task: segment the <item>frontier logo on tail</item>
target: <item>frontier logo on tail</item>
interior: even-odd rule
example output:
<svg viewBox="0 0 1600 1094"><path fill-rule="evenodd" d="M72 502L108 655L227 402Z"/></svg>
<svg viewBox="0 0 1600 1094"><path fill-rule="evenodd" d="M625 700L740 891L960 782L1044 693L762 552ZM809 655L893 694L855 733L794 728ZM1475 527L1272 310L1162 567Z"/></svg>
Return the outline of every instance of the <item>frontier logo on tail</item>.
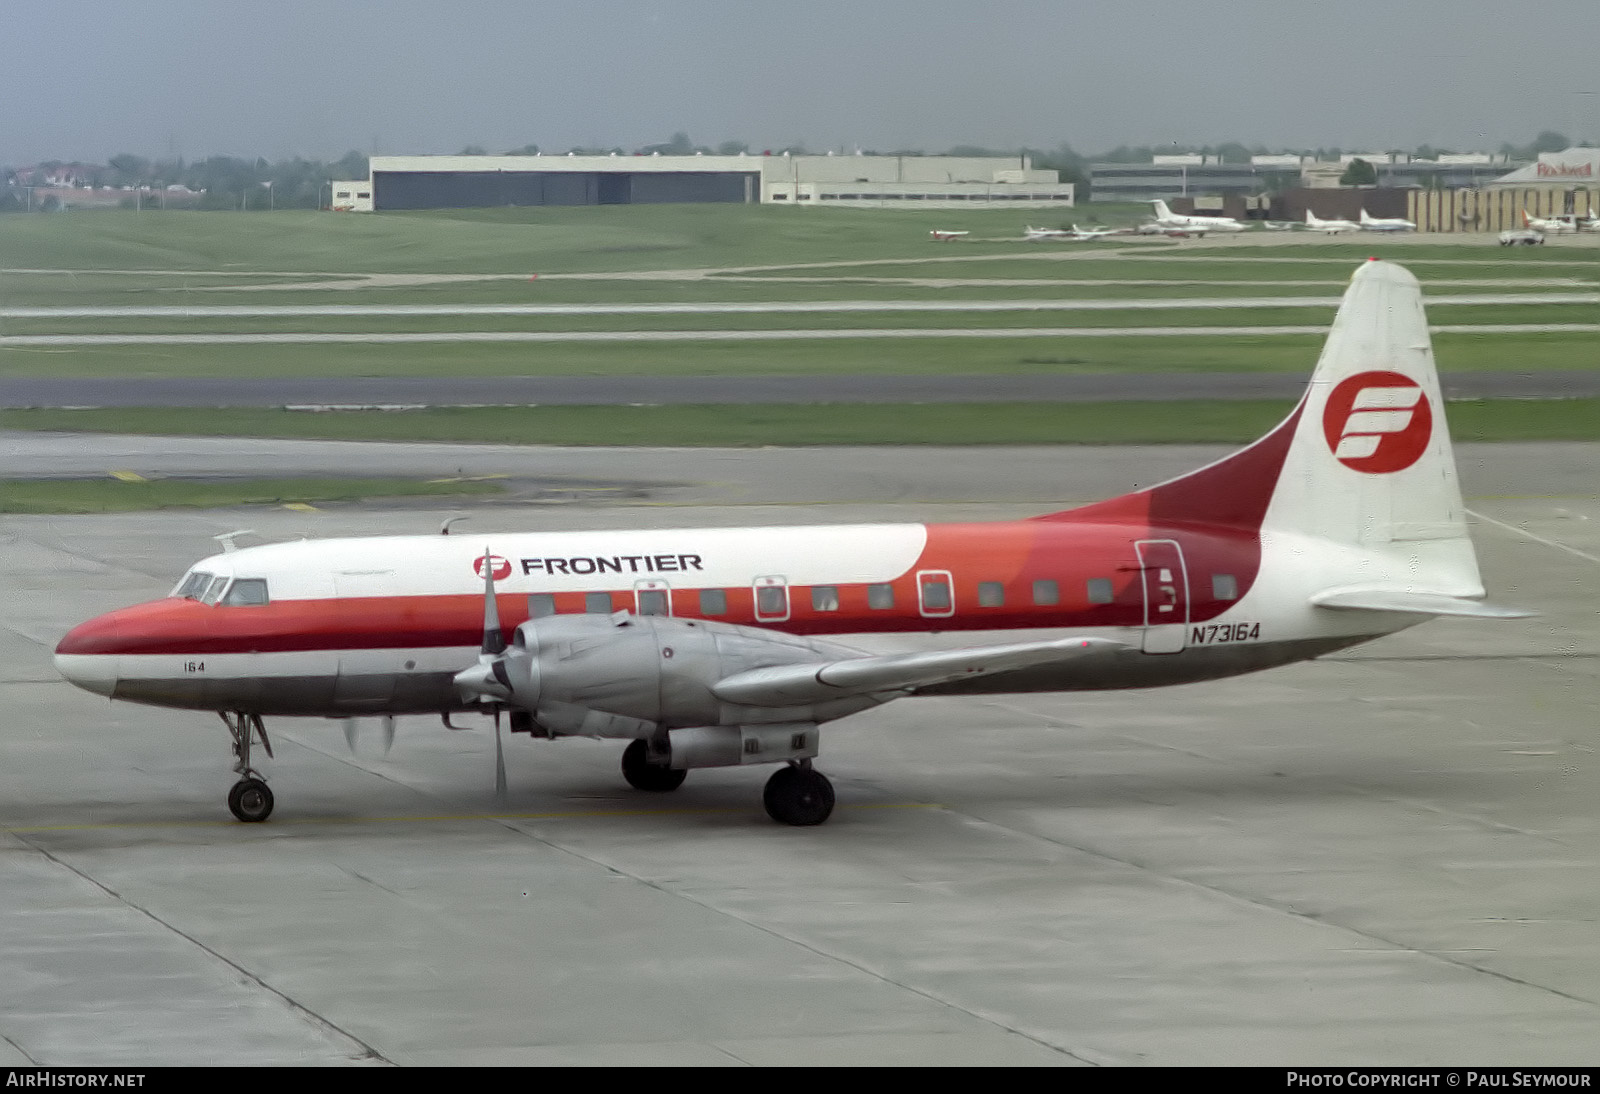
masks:
<svg viewBox="0 0 1600 1094"><path fill-rule="evenodd" d="M1323 415L1324 432L1331 452L1344 466L1359 472L1382 475L1411 467L1426 450L1432 433L1432 413L1428 398L1416 381L1396 372L1371 371L1348 378L1337 385L1329 396Z"/></svg>

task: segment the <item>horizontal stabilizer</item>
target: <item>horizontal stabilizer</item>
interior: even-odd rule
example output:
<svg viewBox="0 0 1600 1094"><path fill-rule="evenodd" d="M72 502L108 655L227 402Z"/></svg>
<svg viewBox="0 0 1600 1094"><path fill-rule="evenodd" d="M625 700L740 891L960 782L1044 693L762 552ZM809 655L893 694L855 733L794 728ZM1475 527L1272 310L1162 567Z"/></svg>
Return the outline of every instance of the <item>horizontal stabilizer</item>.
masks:
<svg viewBox="0 0 1600 1094"><path fill-rule="evenodd" d="M1482 601L1445 594L1422 592L1389 587L1347 587L1322 592L1310 597L1311 603L1318 607L1339 610L1357 610L1496 619L1525 618L1536 614L1526 610L1489 604Z"/></svg>
<svg viewBox="0 0 1600 1094"><path fill-rule="evenodd" d="M775 666L739 672L712 685L712 693L726 702L757 706L784 706L808 704L856 695L923 687L955 680L1116 652L1130 647L1103 638L1077 638L940 651L871 656L816 663Z"/></svg>

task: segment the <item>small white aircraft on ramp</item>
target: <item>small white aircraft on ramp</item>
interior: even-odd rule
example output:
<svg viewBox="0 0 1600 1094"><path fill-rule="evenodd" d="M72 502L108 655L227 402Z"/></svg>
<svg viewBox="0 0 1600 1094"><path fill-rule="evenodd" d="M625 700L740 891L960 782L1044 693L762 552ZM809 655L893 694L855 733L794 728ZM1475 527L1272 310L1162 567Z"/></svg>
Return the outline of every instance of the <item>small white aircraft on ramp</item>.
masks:
<svg viewBox="0 0 1600 1094"><path fill-rule="evenodd" d="M1413 231L1417 228L1415 223L1403 218L1372 218L1363 207L1359 215L1359 226L1362 230L1378 232L1394 232Z"/></svg>
<svg viewBox="0 0 1600 1094"><path fill-rule="evenodd" d="M1203 238L1211 229L1205 226L1168 225L1152 220L1143 223L1132 229L1132 234L1141 235L1158 235L1173 238Z"/></svg>
<svg viewBox="0 0 1600 1094"><path fill-rule="evenodd" d="M1157 199L1151 202L1155 209L1155 223L1164 227L1185 228L1198 228L1206 231L1239 232L1247 230L1247 225L1231 217L1178 214L1171 211L1164 201Z"/></svg>
<svg viewBox="0 0 1600 1094"><path fill-rule="evenodd" d="M1575 214L1557 214L1546 218L1532 217L1525 208L1522 213L1523 224L1526 229L1538 231L1547 235L1574 234L1582 230L1588 230L1589 219L1579 217Z"/></svg>
<svg viewBox="0 0 1600 1094"><path fill-rule="evenodd" d="M935 241L954 241L967 236L971 233L966 230L942 230L937 229L930 231L931 238Z"/></svg>
<svg viewBox="0 0 1600 1094"><path fill-rule="evenodd" d="M1331 235L1347 232L1359 231L1361 226L1357 223L1346 219L1338 218L1326 220L1319 218L1311 211L1307 210L1305 216L1305 226L1307 230Z"/></svg>

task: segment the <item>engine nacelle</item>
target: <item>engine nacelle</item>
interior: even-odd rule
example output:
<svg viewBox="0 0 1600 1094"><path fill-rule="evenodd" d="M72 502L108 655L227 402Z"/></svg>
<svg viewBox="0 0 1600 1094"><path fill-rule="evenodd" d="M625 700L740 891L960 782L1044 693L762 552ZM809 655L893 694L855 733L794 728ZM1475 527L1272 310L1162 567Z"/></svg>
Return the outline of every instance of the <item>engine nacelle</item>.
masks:
<svg viewBox="0 0 1600 1094"><path fill-rule="evenodd" d="M660 729L823 722L876 705L873 697L855 696L806 706L758 707L723 702L711 692L712 684L737 672L774 666L833 660L861 655L861 651L833 643L720 622L618 613L614 615L562 615L530 620L518 627L511 645L498 657L511 692L507 703L532 713L534 721L552 736L649 737Z"/></svg>

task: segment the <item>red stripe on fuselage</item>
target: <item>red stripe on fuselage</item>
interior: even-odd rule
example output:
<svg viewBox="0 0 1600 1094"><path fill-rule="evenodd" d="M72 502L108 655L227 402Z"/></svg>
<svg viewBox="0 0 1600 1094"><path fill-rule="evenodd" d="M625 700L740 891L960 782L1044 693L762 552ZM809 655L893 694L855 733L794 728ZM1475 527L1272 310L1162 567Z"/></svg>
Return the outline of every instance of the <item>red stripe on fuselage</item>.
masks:
<svg viewBox="0 0 1600 1094"><path fill-rule="evenodd" d="M1145 614L1142 572L1135 541L1170 538L1180 542L1189 573L1189 622L1213 619L1236 601L1214 599L1210 574L1232 574L1242 598L1254 581L1261 560L1258 536L1235 525L1152 528L1142 523L1027 522L929 526L925 551L912 569L893 580L894 608L871 608L867 585L835 585L837 609L820 611L813 606L812 586L789 586L789 618L776 624L756 618L754 592L749 586L725 588L727 613L702 614L697 587L672 588L673 615L707 618L807 635L1030 628L1143 626ZM480 595L438 594L275 601L264 606L223 606L169 598L116 611L79 625L62 640L56 652L77 655L204 654L479 646L484 606ZM508 632L529 617L528 594L548 592L536 580L515 575L495 587L502 626ZM952 575L954 614L921 614L917 573L938 570ZM586 607L584 591L553 593L558 613L582 613ZM1112 603L1090 603L1087 584L1090 579L1110 579ZM979 604L979 583L998 583L1005 593L1003 605ZM612 610L634 609L633 589L609 589ZM1037 581L1054 581L1058 602L1035 604Z"/></svg>

